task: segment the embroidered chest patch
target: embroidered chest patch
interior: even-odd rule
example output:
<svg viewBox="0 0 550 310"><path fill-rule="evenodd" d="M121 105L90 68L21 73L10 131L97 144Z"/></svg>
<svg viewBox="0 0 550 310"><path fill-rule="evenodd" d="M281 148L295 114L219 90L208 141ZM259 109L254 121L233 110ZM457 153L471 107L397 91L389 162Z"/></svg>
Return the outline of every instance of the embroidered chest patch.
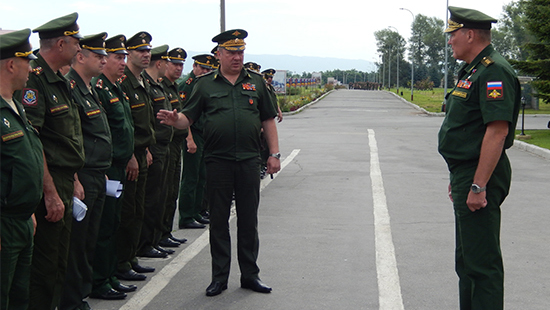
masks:
<svg viewBox="0 0 550 310"><path fill-rule="evenodd" d="M503 87L502 81L490 81L492 82L487 82L487 99L492 99L492 100L496 99L500 99L504 98Z"/></svg>

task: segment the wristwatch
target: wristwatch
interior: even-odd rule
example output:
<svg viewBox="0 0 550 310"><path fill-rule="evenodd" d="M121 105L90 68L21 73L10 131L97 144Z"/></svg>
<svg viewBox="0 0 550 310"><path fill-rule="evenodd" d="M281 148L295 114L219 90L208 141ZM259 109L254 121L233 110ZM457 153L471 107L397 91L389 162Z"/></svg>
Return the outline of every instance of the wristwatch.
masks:
<svg viewBox="0 0 550 310"><path fill-rule="evenodd" d="M280 159L281 155L280 153L273 153L271 154L268 155L277 159Z"/></svg>
<svg viewBox="0 0 550 310"><path fill-rule="evenodd" d="M486 190L486 187L481 187L475 183L471 185L471 190L473 193L478 194Z"/></svg>

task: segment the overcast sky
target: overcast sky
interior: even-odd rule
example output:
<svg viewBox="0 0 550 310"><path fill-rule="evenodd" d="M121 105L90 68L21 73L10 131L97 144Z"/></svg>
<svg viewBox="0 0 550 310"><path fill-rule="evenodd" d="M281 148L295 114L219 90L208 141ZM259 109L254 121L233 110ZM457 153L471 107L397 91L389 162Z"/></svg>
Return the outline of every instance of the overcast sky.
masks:
<svg viewBox="0 0 550 310"><path fill-rule="evenodd" d="M248 31L246 54L286 54L300 56L332 57L376 61L378 57L373 32L392 26L406 39L410 38L411 13L398 9L404 7L416 15L420 14L445 20L447 0L330 0L281 0L275 1L253 0L226 0L226 29L242 28ZM50 20L77 11L79 15L78 22L83 35L93 34L105 31L110 35L124 34L129 37L141 30L149 32L153 38L152 45L169 44L170 48L181 47L187 50L209 52L214 46L210 39L220 32L220 0L95 0L91 1L41 0L12 1L1 0L0 28L14 30L25 28L35 28ZM500 18L503 12L502 7L513 0L449 0L449 6L475 8L495 18ZM33 33L30 40L34 47L38 47L38 35Z"/></svg>

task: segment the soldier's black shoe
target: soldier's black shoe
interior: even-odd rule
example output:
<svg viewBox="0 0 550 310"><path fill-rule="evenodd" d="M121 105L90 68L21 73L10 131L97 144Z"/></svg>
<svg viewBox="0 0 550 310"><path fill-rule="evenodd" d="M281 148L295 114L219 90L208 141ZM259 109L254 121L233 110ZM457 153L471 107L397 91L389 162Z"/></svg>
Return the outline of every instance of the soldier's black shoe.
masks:
<svg viewBox="0 0 550 310"><path fill-rule="evenodd" d="M133 292L137 290L137 286L135 285L126 285L119 282L117 286L113 286L113 290L114 288L116 291L125 293L129 292Z"/></svg>
<svg viewBox="0 0 550 310"><path fill-rule="evenodd" d="M175 251L171 249L166 249L160 246L157 246L153 248L163 253L165 253L169 255L175 253Z"/></svg>
<svg viewBox="0 0 550 310"><path fill-rule="evenodd" d="M111 288L111 289L103 293L96 293L92 292L90 295L91 298L109 300L116 300L125 299L127 296L127 294L115 290Z"/></svg>
<svg viewBox="0 0 550 310"><path fill-rule="evenodd" d="M137 273L133 270L131 269L127 271L122 273L123 272L118 272L114 275L119 279L130 281L143 281L148 277L144 275L139 273Z"/></svg>
<svg viewBox="0 0 550 310"><path fill-rule="evenodd" d="M142 266L138 264L136 264L132 266L132 269L137 273L150 273L155 271L155 269L154 267Z"/></svg>
<svg viewBox="0 0 550 310"><path fill-rule="evenodd" d="M168 238L174 241L179 242L181 244L182 244L188 241L186 238L177 238L173 236L171 236Z"/></svg>
<svg viewBox="0 0 550 310"><path fill-rule="evenodd" d="M165 238L159 242L159 246L166 248L167 247L174 247L172 248L178 247L182 243L176 241L169 238Z"/></svg>
<svg viewBox="0 0 550 310"><path fill-rule="evenodd" d="M214 281L207 287L206 292L206 296L214 296L218 295L222 293L222 291L227 289L227 283L223 283L219 281Z"/></svg>
<svg viewBox="0 0 550 310"><path fill-rule="evenodd" d="M154 248L151 248L151 249L138 255L138 256L142 257L155 258L165 258L169 255Z"/></svg>
<svg viewBox="0 0 550 310"><path fill-rule="evenodd" d="M241 280L241 288L250 289L256 292L265 293L270 293L272 290L272 288L266 285L259 279L250 279L248 280Z"/></svg>

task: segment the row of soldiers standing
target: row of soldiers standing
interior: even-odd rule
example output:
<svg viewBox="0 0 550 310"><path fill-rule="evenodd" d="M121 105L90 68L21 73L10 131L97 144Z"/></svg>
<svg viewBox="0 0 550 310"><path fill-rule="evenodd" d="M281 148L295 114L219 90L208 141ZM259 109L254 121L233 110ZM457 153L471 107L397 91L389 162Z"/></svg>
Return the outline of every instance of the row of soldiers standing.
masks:
<svg viewBox="0 0 550 310"><path fill-rule="evenodd" d="M205 172L202 151L204 144L200 119L188 130L177 129L161 123L154 117L159 110L181 110L184 101L193 88L197 77L217 67L217 59L207 54L194 56L193 70L185 83L178 85L175 81L181 76L186 53L181 47L170 50L167 45L151 48L151 34L142 31L126 40L124 35L109 37L104 33L82 37L77 23L78 14L74 13L53 20L33 30L40 35L40 51L35 57L29 44L30 28L3 35L0 45L2 58L2 223L2 309L90 309L84 298L121 299L138 287L122 284L119 280L137 281L146 279L145 272L153 272L154 268L139 265L137 257L164 257L174 252L166 247L176 247L187 240L171 235L178 197L180 205L180 228L203 228L209 221L203 207ZM120 198L105 196L106 178L121 181L125 191ZM81 200L88 206L87 214L81 222L72 218L73 196ZM64 77L59 71L70 65L69 71ZM21 62L13 72L5 68ZM181 156L184 172L180 187ZM13 81L7 88L5 81Z"/></svg>

